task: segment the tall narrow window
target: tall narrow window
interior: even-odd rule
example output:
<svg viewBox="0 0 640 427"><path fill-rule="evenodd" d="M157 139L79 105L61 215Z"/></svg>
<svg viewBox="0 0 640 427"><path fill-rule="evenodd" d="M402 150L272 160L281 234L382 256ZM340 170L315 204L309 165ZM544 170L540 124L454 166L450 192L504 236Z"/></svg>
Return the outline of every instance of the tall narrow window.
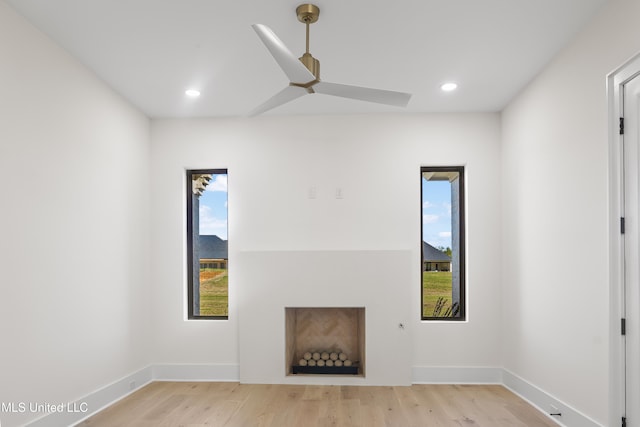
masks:
<svg viewBox="0 0 640 427"><path fill-rule="evenodd" d="M421 287L422 320L464 320L466 315L465 287L464 220L464 167L421 167L421 236L422 240Z"/></svg>
<svg viewBox="0 0 640 427"><path fill-rule="evenodd" d="M188 291L188 315L190 319L228 319L228 276L227 272L228 260L227 213L227 169L209 169L207 170L187 170L187 239Z"/></svg>

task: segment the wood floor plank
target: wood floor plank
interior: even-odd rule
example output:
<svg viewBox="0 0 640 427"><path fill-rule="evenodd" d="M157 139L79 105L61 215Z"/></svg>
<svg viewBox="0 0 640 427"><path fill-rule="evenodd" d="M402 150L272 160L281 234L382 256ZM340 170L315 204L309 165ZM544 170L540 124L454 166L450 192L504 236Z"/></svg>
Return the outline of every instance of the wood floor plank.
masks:
<svg viewBox="0 0 640 427"><path fill-rule="evenodd" d="M383 409L373 406L363 405L362 410L362 426L373 427L386 427L385 416Z"/></svg>
<svg viewBox="0 0 640 427"><path fill-rule="evenodd" d="M268 399L275 386L259 384L257 385L246 385L240 389L236 389L234 398L240 404L237 409L228 421L223 426L230 427L261 426L269 426L271 415L264 410L268 403Z"/></svg>
<svg viewBox="0 0 640 427"><path fill-rule="evenodd" d="M293 422L294 423L290 425L303 426L316 427L319 416L321 409L322 402L319 400L301 400L294 410Z"/></svg>
<svg viewBox="0 0 640 427"><path fill-rule="evenodd" d="M429 425L434 425L427 422L432 416L427 405L420 400L412 387L396 387L394 388L398 401L407 421L407 427L415 427Z"/></svg>
<svg viewBox="0 0 640 427"><path fill-rule="evenodd" d="M408 424L408 421L403 411L400 403L395 392L395 387L385 386L381 386L373 388L373 404L383 409L384 416L386 425L393 426L404 426Z"/></svg>
<svg viewBox="0 0 640 427"><path fill-rule="evenodd" d="M452 425L452 421L448 419L445 412L436 399L438 387L437 385L412 385L412 392L416 395L416 399L423 405L427 411L425 415L427 421L425 425L437 427L446 427Z"/></svg>
<svg viewBox="0 0 640 427"><path fill-rule="evenodd" d="M557 423L500 385L415 385L407 387L369 386L337 386L287 385L191 382L154 382L80 423L79 427L114 427L118 426L155 427L414 427L447 427L451 426L488 427L556 427Z"/></svg>

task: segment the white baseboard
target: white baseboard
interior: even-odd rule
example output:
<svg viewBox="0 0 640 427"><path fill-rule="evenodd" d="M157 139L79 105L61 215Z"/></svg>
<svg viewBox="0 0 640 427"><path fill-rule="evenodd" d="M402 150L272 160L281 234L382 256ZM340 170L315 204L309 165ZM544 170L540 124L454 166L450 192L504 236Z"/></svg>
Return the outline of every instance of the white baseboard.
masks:
<svg viewBox="0 0 640 427"><path fill-rule="evenodd" d="M568 427L604 427L586 415L575 409L511 372L503 368L503 385L548 416L551 411L551 406L557 408L561 416L557 416L549 417L561 426Z"/></svg>
<svg viewBox="0 0 640 427"><path fill-rule="evenodd" d="M206 381L229 382L235 382L239 381L239 365L235 364L222 365L214 364L161 364L153 366L153 376L155 381Z"/></svg>
<svg viewBox="0 0 640 427"><path fill-rule="evenodd" d="M412 383L417 384L501 384L529 403L559 425L565 427L603 427L602 425L575 409L506 369L498 367L413 367ZM552 406L557 409L561 416L550 416Z"/></svg>
<svg viewBox="0 0 640 427"><path fill-rule="evenodd" d="M188 364L159 364L146 367L67 405L74 410L52 413L26 424L30 427L55 427L65 425L73 425L78 423L153 381L206 381L229 382L239 381L239 365ZM551 406L557 408L562 416L549 417L561 426L568 427L604 427L582 413L507 370L499 367L412 367L412 384L501 384L528 402L548 416Z"/></svg>
<svg viewBox="0 0 640 427"><path fill-rule="evenodd" d="M502 384L502 368L496 367L427 367L420 366L412 368L412 384Z"/></svg>
<svg viewBox="0 0 640 427"><path fill-rule="evenodd" d="M48 427L71 426L78 423L118 401L153 381L218 381L222 382L239 381L239 370L238 365L206 365L202 364L194 365L163 364L148 366L94 392L76 401L67 403L64 412L50 413L27 424L30 427Z"/></svg>
<svg viewBox="0 0 640 427"><path fill-rule="evenodd" d="M152 367L145 367L89 394L82 398L65 404L63 412L52 412L27 424L30 427L49 427L70 426L78 423L137 390L142 387L153 381Z"/></svg>

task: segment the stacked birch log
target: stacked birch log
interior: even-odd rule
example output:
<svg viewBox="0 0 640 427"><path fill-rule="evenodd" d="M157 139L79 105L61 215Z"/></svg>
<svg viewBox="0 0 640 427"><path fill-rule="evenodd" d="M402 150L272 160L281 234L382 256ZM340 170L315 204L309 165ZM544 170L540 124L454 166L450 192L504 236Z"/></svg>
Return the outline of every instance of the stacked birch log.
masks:
<svg viewBox="0 0 640 427"><path fill-rule="evenodd" d="M339 349L333 350L312 350L305 352L303 356L299 361L299 366L316 366L321 367L325 366L330 367L343 367L341 366L349 367L353 365L353 362L349 359L348 355L344 353Z"/></svg>

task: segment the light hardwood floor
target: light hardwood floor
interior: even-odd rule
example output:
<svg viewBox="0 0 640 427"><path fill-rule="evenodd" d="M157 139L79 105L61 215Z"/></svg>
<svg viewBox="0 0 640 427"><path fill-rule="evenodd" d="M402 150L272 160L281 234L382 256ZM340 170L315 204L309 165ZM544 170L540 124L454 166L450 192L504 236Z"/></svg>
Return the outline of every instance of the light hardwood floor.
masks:
<svg viewBox="0 0 640 427"><path fill-rule="evenodd" d="M508 427L527 426L558 426L554 422L505 388L498 385L415 385L407 387L371 386L250 385L235 383L182 382L155 382L148 385L83 422L77 426L107 426L174 427L178 426L273 427L323 427L327 426L364 427L389 426L397 427L430 426Z"/></svg>

